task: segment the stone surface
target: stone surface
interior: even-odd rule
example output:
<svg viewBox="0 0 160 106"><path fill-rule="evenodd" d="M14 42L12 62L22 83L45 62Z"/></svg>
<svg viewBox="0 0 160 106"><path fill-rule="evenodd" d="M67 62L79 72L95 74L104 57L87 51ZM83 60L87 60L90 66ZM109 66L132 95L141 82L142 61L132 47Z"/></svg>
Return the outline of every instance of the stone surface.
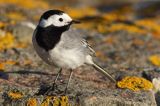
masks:
<svg viewBox="0 0 160 106"><path fill-rule="evenodd" d="M43 94L47 87L52 85L53 82L58 71L58 68L49 66L44 63L36 54L31 43L32 33L33 35L33 30L27 26L20 24L24 22L14 21L17 23L10 26L10 25L5 28L2 28L2 30L6 30L11 32L15 37L17 41L26 42L28 47L24 48L14 48L2 51L0 54L0 60L4 60L2 62L9 59L13 60L18 63L14 65L7 65L5 69L0 71L0 106L26 106L27 101L31 98L36 98L38 102L38 106L43 102L46 96ZM119 80L126 76L136 76L143 77L151 81L154 77L159 77L159 68L155 66L148 61L148 56L160 53L160 44L159 39L155 39L150 33L144 35L136 33L131 33L127 31L122 31L108 32L103 34L93 31L79 29L78 31L84 35L84 36L95 50L98 55L94 59L97 63L105 69L117 80ZM121 89L117 88L116 84L111 82L100 73L96 71L93 67L87 65L78 68L75 70L66 96L70 97L69 98L69 102L73 105L90 106L153 106L160 105L159 100L159 94L154 95L153 91L143 91L135 92L125 89ZM60 94L65 88L66 83L70 72L64 69L57 83L56 90L50 94L57 94L58 97ZM13 6L13 11L18 11L26 15L26 19L30 21L37 23L38 20L32 19L32 16L39 16L44 10L39 9L31 11L26 9L18 8L14 8L17 6ZM24 96L19 99L11 99L7 94L12 91L16 91L21 92ZM12 8L6 5L5 4L0 12L2 14L12 11ZM1 15L0 17L0 21L10 22L9 19ZM97 6L98 10L105 11L103 4L102 7ZM88 4L90 2L84 1L79 5L84 3ZM116 9L120 7L113 6L112 8ZM88 17L89 20L95 17ZM93 2L94 6L97 2ZM54 3L49 0L51 4ZM122 21L121 24L126 23ZM137 18L136 15L133 19Z"/></svg>

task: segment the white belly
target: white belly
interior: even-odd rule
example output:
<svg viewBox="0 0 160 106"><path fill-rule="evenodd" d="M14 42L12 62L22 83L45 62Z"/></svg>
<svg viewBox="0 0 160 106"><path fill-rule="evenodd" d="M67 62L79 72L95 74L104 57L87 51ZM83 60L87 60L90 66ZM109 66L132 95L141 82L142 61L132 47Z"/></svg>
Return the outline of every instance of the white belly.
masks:
<svg viewBox="0 0 160 106"><path fill-rule="evenodd" d="M76 48L72 49L61 49L57 47L55 48L54 49L49 51L50 56L52 60L57 66L64 68L71 68L73 69L78 67L84 64L85 63L85 59L86 57L81 51Z"/></svg>

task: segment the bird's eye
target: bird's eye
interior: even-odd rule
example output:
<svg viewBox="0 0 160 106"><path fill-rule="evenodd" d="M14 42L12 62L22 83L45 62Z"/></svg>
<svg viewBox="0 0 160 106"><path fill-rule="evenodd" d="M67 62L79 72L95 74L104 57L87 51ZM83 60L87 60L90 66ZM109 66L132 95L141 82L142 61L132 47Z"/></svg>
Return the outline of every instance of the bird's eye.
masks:
<svg viewBox="0 0 160 106"><path fill-rule="evenodd" d="M62 22L64 20L61 18L59 18L59 21Z"/></svg>

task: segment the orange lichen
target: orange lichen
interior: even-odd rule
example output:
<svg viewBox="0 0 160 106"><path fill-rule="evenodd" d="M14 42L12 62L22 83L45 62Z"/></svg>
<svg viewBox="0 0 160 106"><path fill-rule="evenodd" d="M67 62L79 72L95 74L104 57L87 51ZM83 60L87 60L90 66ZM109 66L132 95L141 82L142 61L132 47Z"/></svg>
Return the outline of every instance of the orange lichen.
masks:
<svg viewBox="0 0 160 106"><path fill-rule="evenodd" d="M2 28L6 26L6 23L0 21L0 28Z"/></svg>
<svg viewBox="0 0 160 106"><path fill-rule="evenodd" d="M14 34L13 36L10 32L1 31L0 34L0 51L7 50L5 49L18 48L24 48L28 45L26 43L22 43L18 41L16 41L15 36L14 38Z"/></svg>
<svg viewBox="0 0 160 106"><path fill-rule="evenodd" d="M4 70L5 68L5 67L4 63L0 63L0 70Z"/></svg>
<svg viewBox="0 0 160 106"><path fill-rule="evenodd" d="M0 0L0 4L11 4L25 8L30 9L39 8L39 7L47 9L48 7L49 9L49 4L43 0Z"/></svg>
<svg viewBox="0 0 160 106"><path fill-rule="evenodd" d="M114 12L110 12L110 13L103 14L102 17L107 21L112 21L121 20L125 20L127 18L123 15L121 15Z"/></svg>
<svg viewBox="0 0 160 106"><path fill-rule="evenodd" d="M6 60L4 63L8 65L14 65L18 62L10 60Z"/></svg>
<svg viewBox="0 0 160 106"><path fill-rule="evenodd" d="M129 32L132 33L146 34L147 32L148 31L138 28L137 26L124 24L120 23L116 23L118 24L113 24L109 27L106 29L110 32L120 31L124 30Z"/></svg>
<svg viewBox="0 0 160 106"><path fill-rule="evenodd" d="M50 96L46 97L46 99L42 102L41 106L49 106L49 105L51 102L53 106L71 106L69 103L68 97L66 96L57 97L55 96Z"/></svg>
<svg viewBox="0 0 160 106"><path fill-rule="evenodd" d="M69 14L70 14L71 17L76 18L81 18L87 16L93 16L97 14L98 12L95 8L89 7L85 7L81 8L65 8L65 11Z"/></svg>
<svg viewBox="0 0 160 106"><path fill-rule="evenodd" d="M156 66L160 66L160 55L153 55L149 57L149 61L154 65Z"/></svg>
<svg viewBox="0 0 160 106"><path fill-rule="evenodd" d="M10 33L8 32L3 35L0 35L0 51L6 49L12 48L14 45L14 40L15 40L13 35Z"/></svg>
<svg viewBox="0 0 160 106"><path fill-rule="evenodd" d="M50 98L46 98L41 104L40 106L49 106L50 100Z"/></svg>
<svg viewBox="0 0 160 106"><path fill-rule="evenodd" d="M27 106L38 106L37 101L37 99L35 98L30 98L27 102Z"/></svg>
<svg viewBox="0 0 160 106"><path fill-rule="evenodd" d="M26 48L28 45L28 43L22 42L24 43L20 42L17 42L15 45L16 48Z"/></svg>
<svg viewBox="0 0 160 106"><path fill-rule="evenodd" d="M19 12L10 12L5 15L10 19L18 21L24 20L25 19L24 15L23 15Z"/></svg>
<svg viewBox="0 0 160 106"><path fill-rule="evenodd" d="M20 92L16 92L10 91L8 94L8 96L12 99L21 99L24 95Z"/></svg>
<svg viewBox="0 0 160 106"><path fill-rule="evenodd" d="M66 96L62 96L60 100L61 106L71 106L69 103L68 97Z"/></svg>
<svg viewBox="0 0 160 106"><path fill-rule="evenodd" d="M0 60L0 70L5 70L6 66L9 65L14 65L18 62L10 60L3 61L5 60Z"/></svg>
<svg viewBox="0 0 160 106"><path fill-rule="evenodd" d="M134 91L145 90L149 90L153 88L153 86L151 82L143 78L138 77L134 76L128 76L124 78L120 81L118 81L117 86L120 88L127 88Z"/></svg>
<svg viewBox="0 0 160 106"><path fill-rule="evenodd" d="M157 18L154 19L154 18L150 19L145 19L139 20L135 22L136 25L141 26L147 29L148 31L148 32L152 33L154 37L160 39L160 35L159 37L160 33L160 29L159 31L160 27L160 25L158 22L157 24L157 20L156 22Z"/></svg>
<svg viewBox="0 0 160 106"><path fill-rule="evenodd" d="M106 25L100 24L98 24L97 27L97 31L101 33L105 33L106 31Z"/></svg>

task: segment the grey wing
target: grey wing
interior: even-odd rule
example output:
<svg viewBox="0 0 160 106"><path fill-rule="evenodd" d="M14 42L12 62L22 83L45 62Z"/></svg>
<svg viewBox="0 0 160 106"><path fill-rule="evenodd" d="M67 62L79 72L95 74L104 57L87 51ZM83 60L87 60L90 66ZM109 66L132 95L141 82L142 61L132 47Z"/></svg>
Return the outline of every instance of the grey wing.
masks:
<svg viewBox="0 0 160 106"><path fill-rule="evenodd" d="M70 49L74 48L78 48L82 50L84 53L92 55L95 55L95 52L91 47L88 42L84 39L83 38L81 34L76 30L74 29L69 29L71 30L64 32L66 33L63 33L61 40L65 42L64 43L63 47Z"/></svg>
<svg viewBox="0 0 160 106"><path fill-rule="evenodd" d="M91 55L95 55L95 51L94 50L91 46L87 41L86 39L81 39L82 44L91 51Z"/></svg>

